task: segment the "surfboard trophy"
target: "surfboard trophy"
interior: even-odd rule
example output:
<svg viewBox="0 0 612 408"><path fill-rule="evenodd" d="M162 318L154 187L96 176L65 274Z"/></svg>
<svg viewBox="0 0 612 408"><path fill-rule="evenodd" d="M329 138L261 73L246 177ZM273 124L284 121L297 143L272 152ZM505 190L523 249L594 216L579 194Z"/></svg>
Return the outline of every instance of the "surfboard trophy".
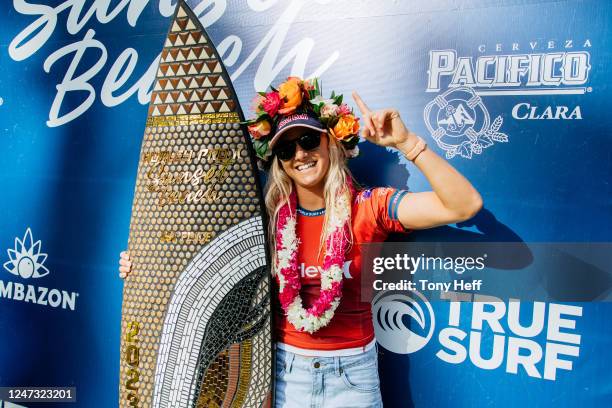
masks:
<svg viewBox="0 0 612 408"><path fill-rule="evenodd" d="M123 291L119 407L191 408L210 407L266 407L272 404L273 352L271 322L271 282L265 228L266 222L255 159L236 94L216 49L197 18L184 0L179 0L159 62L142 144L133 204L128 247L133 263Z"/></svg>

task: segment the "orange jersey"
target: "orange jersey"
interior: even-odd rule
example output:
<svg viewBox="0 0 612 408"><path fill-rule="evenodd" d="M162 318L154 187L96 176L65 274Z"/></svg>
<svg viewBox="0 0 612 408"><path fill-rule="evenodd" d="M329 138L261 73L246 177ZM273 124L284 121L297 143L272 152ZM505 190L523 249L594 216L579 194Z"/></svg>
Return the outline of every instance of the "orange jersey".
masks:
<svg viewBox="0 0 612 408"><path fill-rule="evenodd" d="M362 256L360 243L383 242L390 232L408 232L397 219L397 209L400 201L408 192L404 190L382 187L358 191L352 202L352 222L353 244L346 258L343 270L344 276L342 299L329 325L312 334L297 331L287 320L277 299L275 323L278 341L298 348L316 350L335 350L365 346L374 339L374 334L370 302L361 302L361 268ZM319 254L320 240L324 219L324 210L310 211L298 209L296 233L299 239L297 259L302 288L300 294L305 308L310 307L319 296L320 288L320 277L324 256L322 249ZM278 295L278 285L275 293Z"/></svg>

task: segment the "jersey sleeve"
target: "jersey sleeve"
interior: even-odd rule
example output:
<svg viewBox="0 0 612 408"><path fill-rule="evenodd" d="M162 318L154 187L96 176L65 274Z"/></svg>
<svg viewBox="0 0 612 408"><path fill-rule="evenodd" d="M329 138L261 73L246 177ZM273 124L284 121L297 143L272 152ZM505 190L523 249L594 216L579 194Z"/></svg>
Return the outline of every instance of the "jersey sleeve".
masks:
<svg viewBox="0 0 612 408"><path fill-rule="evenodd" d="M398 213L399 203L404 199L410 199L410 194L408 190L399 189L388 187L378 187L371 190L371 194L370 201L377 226L386 233L401 232L410 232L411 230L404 227L400 222L398 218Z"/></svg>

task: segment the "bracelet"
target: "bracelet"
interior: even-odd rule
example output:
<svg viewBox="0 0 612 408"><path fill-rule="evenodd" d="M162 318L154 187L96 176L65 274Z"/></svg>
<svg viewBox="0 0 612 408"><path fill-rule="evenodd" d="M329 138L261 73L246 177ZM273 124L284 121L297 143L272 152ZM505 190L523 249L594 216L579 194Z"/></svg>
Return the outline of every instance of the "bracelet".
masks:
<svg viewBox="0 0 612 408"><path fill-rule="evenodd" d="M418 137L418 141L409 152L406 153L406 156L409 160L414 162L419 155L425 150L427 145L425 141L420 137L416 136Z"/></svg>

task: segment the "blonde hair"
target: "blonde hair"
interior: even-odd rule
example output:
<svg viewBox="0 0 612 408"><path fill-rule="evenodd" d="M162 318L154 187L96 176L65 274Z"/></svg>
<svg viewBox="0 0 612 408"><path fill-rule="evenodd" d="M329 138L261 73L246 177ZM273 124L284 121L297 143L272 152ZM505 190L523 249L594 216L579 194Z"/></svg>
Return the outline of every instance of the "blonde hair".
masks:
<svg viewBox="0 0 612 408"><path fill-rule="evenodd" d="M352 201L351 193L348 187L349 179L357 189L356 183L346 164L346 151L334 137L328 137L329 166L324 179L324 199L326 211L319 246L319 255L323 249L328 236L327 229L336 199L342 195L348 195L346 202L350 205ZM290 195L295 187L293 181L284 170L278 160L274 156L264 190L266 208L269 221L268 227L272 259L272 274L275 275L277 262L276 249L276 226L280 208L287 202ZM348 235L349 249L352 244L352 228L349 228L349 237ZM351 209L348 209L349 217L348 221L351 226Z"/></svg>

